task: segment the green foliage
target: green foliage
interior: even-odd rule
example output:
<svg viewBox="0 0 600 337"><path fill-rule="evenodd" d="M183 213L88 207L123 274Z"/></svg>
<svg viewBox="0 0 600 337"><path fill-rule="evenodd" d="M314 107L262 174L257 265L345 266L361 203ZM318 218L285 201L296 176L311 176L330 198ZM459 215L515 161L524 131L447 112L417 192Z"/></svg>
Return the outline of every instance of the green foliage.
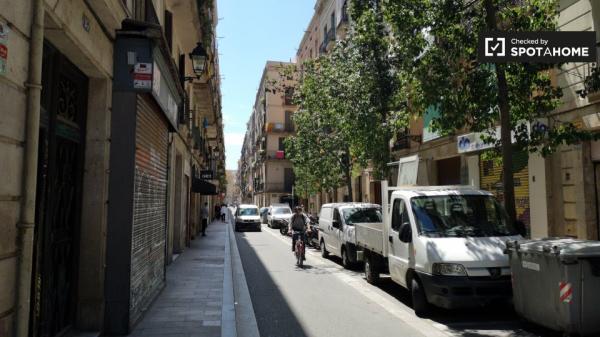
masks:
<svg viewBox="0 0 600 337"><path fill-rule="evenodd" d="M375 176L383 178L387 173L387 164L390 160L389 143L394 133L408 125L407 98L413 91L400 89L400 83L411 81L395 73L393 60L390 56L391 36L388 32L383 13L377 1L365 1L355 0L350 3L351 26L346 39L337 42L329 54L313 61L309 61L302 65L301 74L296 91L296 102L300 107L294 118L298 134L287 141L286 148L294 165L297 180L309 186L309 192L332 189L345 183L350 191L352 174L371 165Z"/></svg>

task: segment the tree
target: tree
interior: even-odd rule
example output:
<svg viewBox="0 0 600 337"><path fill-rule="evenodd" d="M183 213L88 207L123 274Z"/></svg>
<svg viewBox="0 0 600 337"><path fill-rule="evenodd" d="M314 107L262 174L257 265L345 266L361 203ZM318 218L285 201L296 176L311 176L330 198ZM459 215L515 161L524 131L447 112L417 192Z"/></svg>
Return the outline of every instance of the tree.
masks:
<svg viewBox="0 0 600 337"><path fill-rule="evenodd" d="M395 1L389 0L384 8L388 20L396 37L397 49L410 51L410 56L419 55L412 60L396 63L402 72L414 80L417 94L411 104L418 110L424 111L427 106L438 105L441 115L433 121L433 128L443 134L452 134L459 130L468 130L487 133L486 141L495 143L503 161L503 184L505 208L511 219L516 219L512 165L512 155L515 150L525 150L546 155L553 152L559 144L576 142L589 136L572 125L554 120L550 114L560 103L561 90L553 86L550 79L550 70L556 65L544 64L482 64L477 61L477 43L479 35L487 31L499 30L514 31L556 31L557 2L553 0L530 0L517 4L509 0L476 0L472 1L452 0ZM422 37L415 46L406 36L411 32L420 33ZM529 127L548 119L548 128ZM495 131L498 123L501 127L500 138L496 140ZM512 145L511 130L517 142ZM400 17L409 18L401 22Z"/></svg>
<svg viewBox="0 0 600 337"><path fill-rule="evenodd" d="M339 96L336 92L337 88L336 68L331 59L324 58L314 61L309 61L303 65L302 77L295 89L296 98L299 103L299 109L294 115L294 122L296 126L296 135L286 139L285 145L288 156L294 165L296 180L300 182L296 187L299 192L306 195L324 190L329 191L345 183L349 190L349 195L352 196L351 176L353 164L348 143L348 134L343 132L343 120L340 116L339 106Z"/></svg>

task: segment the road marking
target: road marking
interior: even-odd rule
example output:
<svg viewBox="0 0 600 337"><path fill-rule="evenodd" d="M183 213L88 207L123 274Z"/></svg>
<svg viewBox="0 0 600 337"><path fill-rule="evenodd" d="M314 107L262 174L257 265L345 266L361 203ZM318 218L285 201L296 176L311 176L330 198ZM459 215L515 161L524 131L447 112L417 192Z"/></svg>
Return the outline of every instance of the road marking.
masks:
<svg viewBox="0 0 600 337"><path fill-rule="evenodd" d="M319 253L306 250L306 259L315 265L330 267L328 269L335 276L373 302L380 306L389 313L398 318L408 325L415 328L428 337L439 337L458 336L451 332L449 327L429 320L423 320L414 315L413 310L407 310L401 304L396 301L391 301L380 293L378 289L370 285L363 280L362 277L358 279L342 267L327 260L321 259ZM263 230L267 233L286 244L290 244L288 237L281 236L279 232L275 233L269 230Z"/></svg>

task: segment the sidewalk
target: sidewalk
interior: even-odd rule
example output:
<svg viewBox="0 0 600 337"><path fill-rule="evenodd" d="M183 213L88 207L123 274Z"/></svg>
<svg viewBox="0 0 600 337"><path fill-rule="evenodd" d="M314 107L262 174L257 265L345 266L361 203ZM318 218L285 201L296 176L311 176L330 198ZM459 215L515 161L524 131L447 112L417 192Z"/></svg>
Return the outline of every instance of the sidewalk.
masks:
<svg viewBox="0 0 600 337"><path fill-rule="evenodd" d="M220 221L214 221L207 228L206 237L197 237L191 244L167 269L167 277L166 286L145 315L130 335L134 337L156 336L175 337L223 337L252 336L253 334L244 333L238 334L239 317L247 320L248 313L235 310L239 300L244 308L252 308L252 303L245 303L245 293L238 299L237 289L242 280L234 279L239 272L235 261L239 259L235 242L230 226ZM255 320L253 313L249 316ZM245 287L245 278L242 279Z"/></svg>

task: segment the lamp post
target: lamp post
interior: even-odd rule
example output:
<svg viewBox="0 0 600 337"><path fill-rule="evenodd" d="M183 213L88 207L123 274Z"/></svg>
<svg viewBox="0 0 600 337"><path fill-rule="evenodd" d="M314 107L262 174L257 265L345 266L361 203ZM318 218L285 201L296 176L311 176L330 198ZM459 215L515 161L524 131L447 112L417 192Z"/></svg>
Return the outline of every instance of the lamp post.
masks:
<svg viewBox="0 0 600 337"><path fill-rule="evenodd" d="M204 73L206 69L208 59L208 55L202 44L203 43L197 43L197 45L192 51L189 55L192 62L192 66L195 77L185 77L185 81L189 81L200 78Z"/></svg>

